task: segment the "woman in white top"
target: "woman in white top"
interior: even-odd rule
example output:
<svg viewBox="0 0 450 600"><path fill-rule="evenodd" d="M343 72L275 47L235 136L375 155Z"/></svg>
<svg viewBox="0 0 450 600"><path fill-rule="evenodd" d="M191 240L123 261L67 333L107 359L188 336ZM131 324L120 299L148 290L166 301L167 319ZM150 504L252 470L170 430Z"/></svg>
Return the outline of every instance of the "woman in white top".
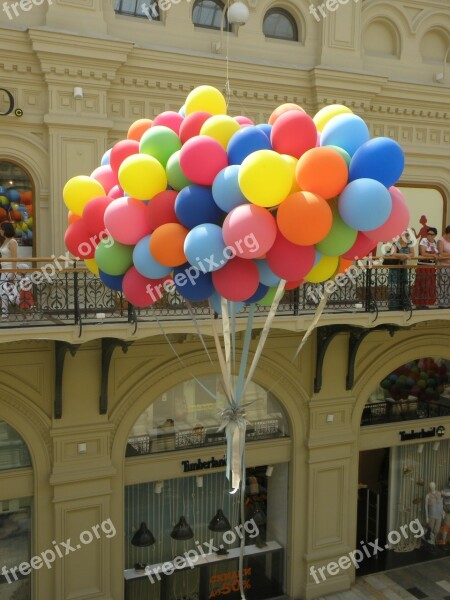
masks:
<svg viewBox="0 0 450 600"><path fill-rule="evenodd" d="M1 318L4 320L8 319L8 306L10 301L14 295L14 285L15 275L13 271L5 272L6 269L15 269L16 265L7 259L17 258L18 252L18 246L17 242L14 238L15 233L13 225L9 222L2 222L0 225L0 245L2 271L0 273Z"/></svg>
<svg viewBox="0 0 450 600"><path fill-rule="evenodd" d="M447 226L444 234L437 243L439 255L439 262L440 268L438 271L438 287L437 291L438 299L438 303L440 307L450 307L450 226Z"/></svg>

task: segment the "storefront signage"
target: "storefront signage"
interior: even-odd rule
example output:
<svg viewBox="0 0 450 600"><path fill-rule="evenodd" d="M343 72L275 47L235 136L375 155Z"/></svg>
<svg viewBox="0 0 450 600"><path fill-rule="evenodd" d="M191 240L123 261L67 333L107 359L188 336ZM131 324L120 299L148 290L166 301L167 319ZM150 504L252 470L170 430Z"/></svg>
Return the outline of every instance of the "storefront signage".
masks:
<svg viewBox="0 0 450 600"><path fill-rule="evenodd" d="M6 93L7 101L9 105L6 110L0 112L0 116L6 116L10 114L14 111L15 115L19 117L23 115L23 111L19 108L15 109L15 101L13 96L11 92L4 88L0 88L0 93L3 97Z"/></svg>
<svg viewBox="0 0 450 600"><path fill-rule="evenodd" d="M415 439L419 439L436 437L440 437L444 436L446 431L444 426L438 426L426 430L422 428L420 431L410 430L409 432L403 431L399 432L401 441L406 441Z"/></svg>
<svg viewBox="0 0 450 600"><path fill-rule="evenodd" d="M217 574L210 577L210 588L209 599L214 598L225 598L233 592L239 592L240 588L239 571L232 571ZM248 590L252 588L251 583L252 569L249 567L243 570L243 586L244 590Z"/></svg>
<svg viewBox="0 0 450 600"><path fill-rule="evenodd" d="M204 461L200 459L192 463L188 460L180 461L183 466L184 472L204 470L204 469L217 468L226 466L226 462L225 458L216 460L214 456L210 460Z"/></svg>

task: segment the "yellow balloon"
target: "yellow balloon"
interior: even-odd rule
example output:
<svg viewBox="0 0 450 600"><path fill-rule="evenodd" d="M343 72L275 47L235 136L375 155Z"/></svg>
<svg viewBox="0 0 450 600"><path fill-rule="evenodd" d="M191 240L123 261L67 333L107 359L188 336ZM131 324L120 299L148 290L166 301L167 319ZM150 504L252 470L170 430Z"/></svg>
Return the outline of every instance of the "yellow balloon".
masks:
<svg viewBox="0 0 450 600"><path fill-rule="evenodd" d="M77 215L81 216L85 205L92 199L98 196L105 196L105 191L102 185L92 177L80 175L72 178L65 184L63 191L63 198L67 208Z"/></svg>
<svg viewBox="0 0 450 600"><path fill-rule="evenodd" d="M156 158L145 154L136 154L128 157L123 161L119 169L118 176L120 184L124 191L132 197L139 200L147 200L151 199L157 194L167 189L167 176L164 168Z"/></svg>
<svg viewBox="0 0 450 600"><path fill-rule="evenodd" d="M259 150L254 152L245 158L240 168L238 178L240 188L245 197L251 202L259 206L268 207L278 206L289 194L291 189L293 176L291 167L281 155L276 152L269 150Z"/></svg>
<svg viewBox="0 0 450 600"><path fill-rule="evenodd" d="M92 273L97 276L99 276L99 268L95 259L84 259L84 262L87 269Z"/></svg>
<svg viewBox="0 0 450 600"><path fill-rule="evenodd" d="M334 117L340 114L350 113L354 112L348 107L343 105L337 104L333 104L323 108L314 116L313 120L315 124L318 131L322 132L326 124Z"/></svg>
<svg viewBox="0 0 450 600"><path fill-rule="evenodd" d="M227 107L225 99L222 93L217 89L211 86L204 85L196 88L190 92L186 99L185 108L186 116L197 111L204 111L213 115L227 114Z"/></svg>
<svg viewBox="0 0 450 600"><path fill-rule="evenodd" d="M231 117L224 115L215 115L206 120L202 126L200 131L200 135L206 135L218 141L226 151L230 138L240 129L240 124Z"/></svg>
<svg viewBox="0 0 450 600"><path fill-rule="evenodd" d="M299 160L292 156L283 154L282 157L287 163L292 173L292 185L289 194L290 195L299 191L301 191L301 187L298 184L295 176L297 164Z"/></svg>
<svg viewBox="0 0 450 600"><path fill-rule="evenodd" d="M325 281L329 279L333 276L337 269L339 264L339 257L329 256L322 256L318 263L317 263L305 277L305 281L312 283L319 283Z"/></svg>

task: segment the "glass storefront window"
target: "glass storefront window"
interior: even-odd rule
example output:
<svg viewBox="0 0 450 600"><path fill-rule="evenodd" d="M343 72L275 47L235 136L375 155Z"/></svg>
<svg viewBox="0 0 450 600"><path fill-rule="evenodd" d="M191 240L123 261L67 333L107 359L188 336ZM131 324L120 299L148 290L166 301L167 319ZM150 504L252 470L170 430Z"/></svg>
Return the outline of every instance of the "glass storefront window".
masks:
<svg viewBox="0 0 450 600"><path fill-rule="evenodd" d="M363 413L361 425L370 425L397 421L437 417L450 415L450 361L437 357L425 357L407 363L396 369L383 379L370 396Z"/></svg>
<svg viewBox="0 0 450 600"><path fill-rule="evenodd" d="M33 185L27 173L19 166L13 163L0 160L0 222L9 221L13 224L15 231L15 235L19 245L19 256L32 256L32 251L34 234L33 195Z"/></svg>
<svg viewBox="0 0 450 600"><path fill-rule="evenodd" d="M148 407L138 419L132 429L127 447L127 456L186 449L193 447L220 445L225 444L225 435L223 431L218 432L221 411L227 407L227 402L221 386L221 379L218 375L198 378L200 382L193 380L179 384L164 394ZM246 406L247 419L250 423L247 427L246 441L254 441L289 436L287 421L281 406L274 396L252 381L248 386L242 404Z"/></svg>
<svg viewBox="0 0 450 600"><path fill-rule="evenodd" d="M31 467L31 459L26 445L24 441L15 430L4 421L0 421L0 471L27 467Z"/></svg>
<svg viewBox="0 0 450 600"><path fill-rule="evenodd" d="M31 561L31 510L32 500L27 498L0 501L0 568L6 566L8 572L4 575L0 575L0 600L31 600L31 575L24 576L17 569L22 563Z"/></svg>
<svg viewBox="0 0 450 600"><path fill-rule="evenodd" d="M126 597L130 600L205 600L211 598L236 600L240 599L239 586L239 549L242 538L245 543L243 579L247 600L268 600L282 595L284 586L284 551L287 541L287 512L288 464L275 464L269 471L266 465L247 469L245 493L245 522L241 523L239 494L230 494L228 481L223 471L204 475L126 486L125 491L125 559ZM176 569L166 568L166 574L160 570L163 564L173 561L177 557L184 559L174 563ZM142 538L137 534L143 522L151 533ZM144 568L147 564L151 571L146 576ZM141 540L150 545L135 546ZM192 559L192 566L186 561L188 557Z"/></svg>

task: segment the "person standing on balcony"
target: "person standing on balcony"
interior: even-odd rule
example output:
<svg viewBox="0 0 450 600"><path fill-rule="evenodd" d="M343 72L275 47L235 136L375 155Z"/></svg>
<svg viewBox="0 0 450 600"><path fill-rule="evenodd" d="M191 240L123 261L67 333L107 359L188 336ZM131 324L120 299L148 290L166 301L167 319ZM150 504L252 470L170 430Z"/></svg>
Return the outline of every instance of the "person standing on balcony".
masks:
<svg viewBox="0 0 450 600"><path fill-rule="evenodd" d="M427 231L427 236L419 242L419 257L415 280L411 296L416 308L426 308L436 303L436 271L435 266L438 253L438 249L436 241L437 229L433 227L429 227Z"/></svg>
<svg viewBox="0 0 450 600"><path fill-rule="evenodd" d="M0 250L2 258L2 270L15 269L15 264L7 259L17 258L18 252L18 246L17 242L14 238L15 234L14 227L11 222L2 222L0 225ZM3 271L0 274L1 320L8 320L8 306L14 294L15 288L14 284L15 276L14 272L10 271L7 272Z"/></svg>
<svg viewBox="0 0 450 600"><path fill-rule="evenodd" d="M410 308L408 277L408 271L405 267L407 260L414 257L414 250L409 232L405 231L397 241L393 243L389 258L384 260L383 264L390 266L396 267L389 270L388 283L389 294L388 299L388 304L389 310L402 310Z"/></svg>
<svg viewBox="0 0 450 600"><path fill-rule="evenodd" d="M438 303L441 308L446 308L450 307L450 226L446 226L444 235L439 239L437 243L439 255L439 264L440 268L438 271L438 290L437 288Z"/></svg>

